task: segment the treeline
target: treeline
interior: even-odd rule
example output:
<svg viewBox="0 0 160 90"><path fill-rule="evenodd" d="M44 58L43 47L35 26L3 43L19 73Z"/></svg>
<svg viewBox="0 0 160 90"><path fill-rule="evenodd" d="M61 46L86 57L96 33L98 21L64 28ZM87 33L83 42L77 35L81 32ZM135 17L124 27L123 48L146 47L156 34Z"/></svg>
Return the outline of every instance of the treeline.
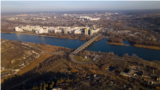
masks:
<svg viewBox="0 0 160 90"><path fill-rule="evenodd" d="M47 72L47 71L49 67L52 67L52 63L56 62L54 61L59 61L59 60L67 58L63 55L52 55L54 56L50 57L43 62L42 63L41 62L39 66L35 68L31 71L32 73L37 72L43 73L41 72L45 71Z"/></svg>
<svg viewBox="0 0 160 90"><path fill-rule="evenodd" d="M141 33L141 32L138 34L132 34L135 36L130 36L129 34L131 33L126 34L128 33L117 34L119 33L109 32L103 34L109 37L110 37L108 41L108 42L117 43L122 43L124 39L125 40L128 40L130 43L135 44L145 45L152 46L160 46L160 43L157 38L159 38L159 36L155 35L157 36L155 36L148 32L149 33Z"/></svg>
<svg viewBox="0 0 160 90"><path fill-rule="evenodd" d="M109 42L116 43L123 43L123 39L117 38L111 38L107 41Z"/></svg>
<svg viewBox="0 0 160 90"><path fill-rule="evenodd" d="M159 42L149 41L144 41L146 40L140 41L136 41L128 40L133 44L138 44L142 45L155 46L160 46L160 43Z"/></svg>

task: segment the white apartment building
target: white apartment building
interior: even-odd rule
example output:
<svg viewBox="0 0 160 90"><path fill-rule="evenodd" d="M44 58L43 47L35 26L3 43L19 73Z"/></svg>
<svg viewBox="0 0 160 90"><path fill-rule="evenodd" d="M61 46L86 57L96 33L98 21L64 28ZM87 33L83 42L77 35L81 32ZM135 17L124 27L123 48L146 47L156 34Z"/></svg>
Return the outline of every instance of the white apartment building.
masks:
<svg viewBox="0 0 160 90"><path fill-rule="evenodd" d="M37 34L42 34L43 32L43 28L41 28L35 31Z"/></svg>
<svg viewBox="0 0 160 90"><path fill-rule="evenodd" d="M44 26L43 29L43 33L48 33L48 27Z"/></svg>
<svg viewBox="0 0 160 90"><path fill-rule="evenodd" d="M78 29L74 31L74 34L81 34L81 30L79 29Z"/></svg>
<svg viewBox="0 0 160 90"><path fill-rule="evenodd" d="M87 16L80 16L80 19L92 20L90 21L95 20L100 20L100 18L94 18Z"/></svg>
<svg viewBox="0 0 160 90"><path fill-rule="evenodd" d="M19 28L20 27L15 27L15 31L18 32L23 32L23 29Z"/></svg>
<svg viewBox="0 0 160 90"><path fill-rule="evenodd" d="M21 28L26 31L32 31L32 29L28 26L22 26Z"/></svg>
<svg viewBox="0 0 160 90"><path fill-rule="evenodd" d="M100 29L96 29L95 28L94 33L97 33L99 30Z"/></svg>
<svg viewBox="0 0 160 90"><path fill-rule="evenodd" d="M90 33L91 37L93 34L98 32L100 30L98 29L90 29Z"/></svg>
<svg viewBox="0 0 160 90"><path fill-rule="evenodd" d="M100 20L100 18L91 18L90 20L94 21L95 20Z"/></svg>
<svg viewBox="0 0 160 90"><path fill-rule="evenodd" d="M56 29L55 28L54 33L62 33L62 30Z"/></svg>

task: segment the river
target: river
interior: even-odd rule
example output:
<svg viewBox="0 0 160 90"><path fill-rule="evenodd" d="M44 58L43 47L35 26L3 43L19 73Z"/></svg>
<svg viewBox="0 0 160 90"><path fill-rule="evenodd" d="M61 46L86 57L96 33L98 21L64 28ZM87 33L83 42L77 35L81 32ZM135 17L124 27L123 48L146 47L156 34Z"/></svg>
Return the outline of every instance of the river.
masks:
<svg viewBox="0 0 160 90"><path fill-rule="evenodd" d="M113 45L105 43L107 39L103 39L101 40L100 40L96 42L95 42L88 47L86 49L90 51L94 51L109 52L114 52L114 54L118 54L120 56L125 55L123 54L128 53L128 55L136 54L137 56L146 60L150 60L148 61L155 60L159 60L160 62L160 50L149 49L145 48L141 48L135 47L126 40L125 42L124 40L124 44L128 44L131 46L127 46ZM27 42L36 43L43 43L51 45L67 47L72 49L76 49L77 48L86 42L87 41L82 41L78 39L74 40L75 39L64 39L52 37L47 37L32 35L17 34L11 33L1 33L1 38L9 40L15 40Z"/></svg>

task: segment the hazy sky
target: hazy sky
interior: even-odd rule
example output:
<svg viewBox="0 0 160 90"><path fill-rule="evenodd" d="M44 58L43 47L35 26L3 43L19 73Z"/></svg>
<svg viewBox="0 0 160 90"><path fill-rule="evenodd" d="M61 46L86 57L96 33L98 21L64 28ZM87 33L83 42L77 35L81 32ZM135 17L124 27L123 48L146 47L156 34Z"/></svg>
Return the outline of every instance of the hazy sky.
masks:
<svg viewBox="0 0 160 90"><path fill-rule="evenodd" d="M129 10L146 9L160 9L160 1L2 1L1 4L1 11L4 12L21 12L38 11L70 11L87 10Z"/></svg>

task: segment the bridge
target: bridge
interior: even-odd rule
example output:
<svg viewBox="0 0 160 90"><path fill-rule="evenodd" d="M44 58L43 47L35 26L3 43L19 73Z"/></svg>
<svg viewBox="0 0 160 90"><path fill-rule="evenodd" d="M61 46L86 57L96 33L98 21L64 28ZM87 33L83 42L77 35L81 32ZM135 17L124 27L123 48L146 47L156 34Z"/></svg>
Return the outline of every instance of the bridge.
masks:
<svg viewBox="0 0 160 90"><path fill-rule="evenodd" d="M94 40L95 40L102 34L100 34L96 36L91 39L78 48L73 52L72 53L72 54L76 54L90 45L90 44L94 42Z"/></svg>
<svg viewBox="0 0 160 90"><path fill-rule="evenodd" d="M80 62L75 60L74 57L75 53L76 54L87 47L92 43L100 36L102 35L100 34L98 34L98 35L94 37L82 45L73 52L70 54L71 60L77 63L83 63L85 62ZM86 61L85 63L87 63Z"/></svg>

